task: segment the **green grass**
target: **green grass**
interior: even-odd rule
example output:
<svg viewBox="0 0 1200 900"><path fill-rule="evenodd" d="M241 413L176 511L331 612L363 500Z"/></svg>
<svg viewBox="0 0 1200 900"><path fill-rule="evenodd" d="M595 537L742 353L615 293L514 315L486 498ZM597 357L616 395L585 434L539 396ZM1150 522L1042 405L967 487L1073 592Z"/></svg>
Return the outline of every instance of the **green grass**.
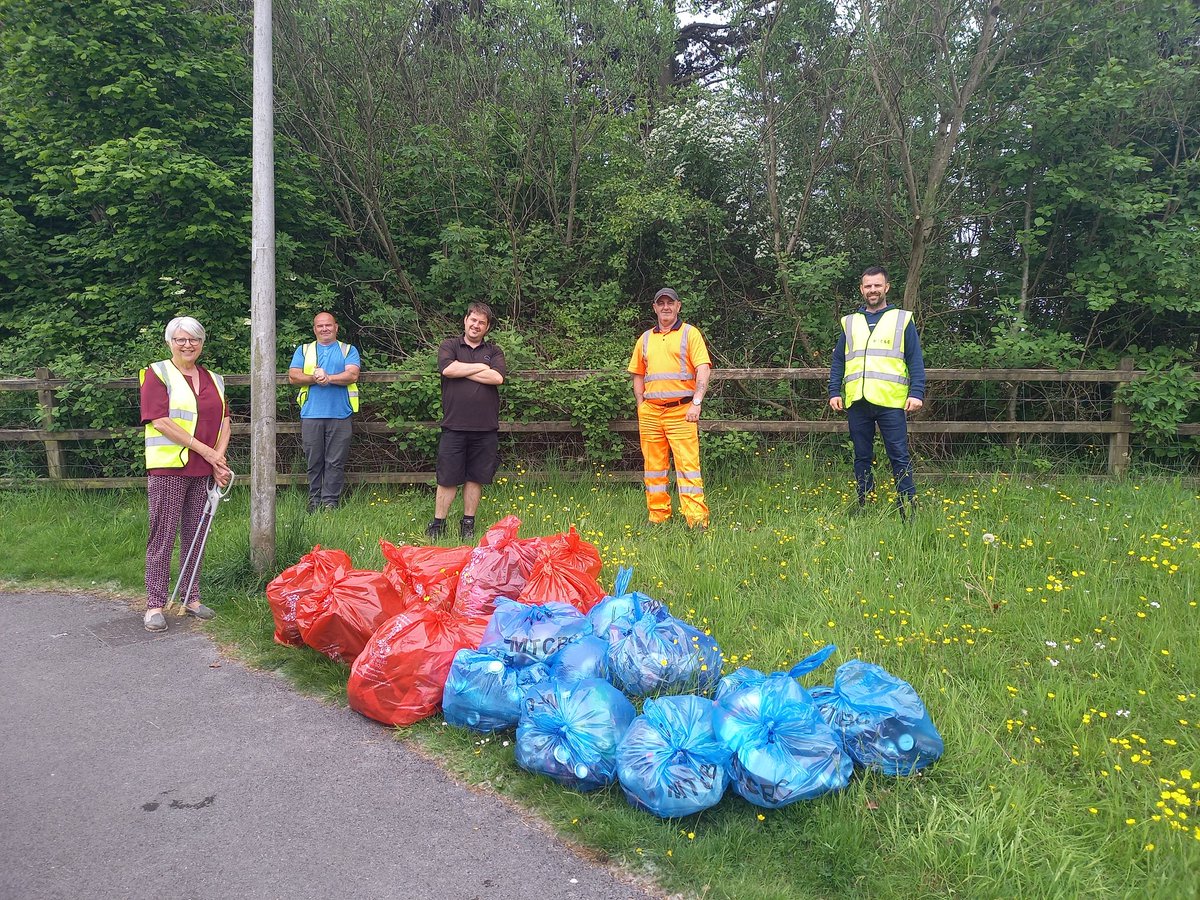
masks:
<svg viewBox="0 0 1200 900"><path fill-rule="evenodd" d="M882 505L849 518L844 470L784 456L752 473L706 472L714 528L702 536L675 525L650 529L638 487L592 479L497 484L486 493L480 521L518 514L524 535L553 533L573 524L602 551L606 586L620 565L634 565L634 587L670 602L674 613L712 630L726 651L726 667L784 668L826 642L838 643L839 654L805 683L828 682L837 662L856 656L878 663L911 682L925 699L947 745L944 759L918 778L857 776L842 793L775 811L761 811L730 794L717 808L684 820L664 822L629 808L617 787L584 797L515 767L511 734L483 737L430 720L401 733L459 777L514 798L553 824L567 840L602 852L673 891L732 898L982 896L1193 896L1200 863L1200 664L1194 646L1199 627L1200 499L1195 488L1167 480L1021 480L998 476L923 485L921 511L904 525ZM38 490L3 494L1 579L138 593L145 531L144 497L137 492L73 493ZM346 669L311 652L274 646L270 613L247 565L247 492L237 491L217 519L206 565L206 601L221 613L209 626L219 639L254 664L283 672L305 690L343 703ZM304 516L299 494L282 494L279 506L279 564L288 565L315 544L344 548L361 568L382 566L377 540L421 542L433 499L425 490L360 490L340 511Z"/></svg>

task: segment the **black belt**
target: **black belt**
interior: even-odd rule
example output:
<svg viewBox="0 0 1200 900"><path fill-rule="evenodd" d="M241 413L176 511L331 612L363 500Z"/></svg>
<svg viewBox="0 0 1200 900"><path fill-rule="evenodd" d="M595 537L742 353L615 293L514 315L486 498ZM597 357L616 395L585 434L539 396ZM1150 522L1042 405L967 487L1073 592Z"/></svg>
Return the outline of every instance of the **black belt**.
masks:
<svg viewBox="0 0 1200 900"><path fill-rule="evenodd" d="M693 398L690 396L685 398L681 398L676 400L659 403L653 403L660 408L671 408L691 402Z"/></svg>

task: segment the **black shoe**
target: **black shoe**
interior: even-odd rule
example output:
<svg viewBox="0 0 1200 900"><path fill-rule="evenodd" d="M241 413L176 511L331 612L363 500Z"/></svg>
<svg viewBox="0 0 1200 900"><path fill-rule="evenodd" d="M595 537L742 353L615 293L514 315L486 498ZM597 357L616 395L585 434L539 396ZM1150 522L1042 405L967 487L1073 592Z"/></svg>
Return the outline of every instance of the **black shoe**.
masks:
<svg viewBox="0 0 1200 900"><path fill-rule="evenodd" d="M475 536L475 524L473 520L469 522L465 521L460 521L459 532L460 539L465 540L473 540Z"/></svg>
<svg viewBox="0 0 1200 900"><path fill-rule="evenodd" d="M338 509L339 505L339 501L335 500L328 501L324 501L322 504L322 508L326 510L334 510Z"/></svg>
<svg viewBox="0 0 1200 900"><path fill-rule="evenodd" d="M426 536L433 540L437 540L443 537L446 531L446 526L445 522L431 522L427 527L425 531Z"/></svg>
<svg viewBox="0 0 1200 900"><path fill-rule="evenodd" d="M319 501L313 500L309 500L306 507L306 512L311 514L317 511L320 507Z"/></svg>

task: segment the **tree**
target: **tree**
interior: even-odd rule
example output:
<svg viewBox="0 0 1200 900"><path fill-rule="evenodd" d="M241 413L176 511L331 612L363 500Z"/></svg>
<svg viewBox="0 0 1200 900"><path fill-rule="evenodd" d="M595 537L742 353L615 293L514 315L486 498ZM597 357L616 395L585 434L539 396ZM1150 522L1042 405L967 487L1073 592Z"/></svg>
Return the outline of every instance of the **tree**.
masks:
<svg viewBox="0 0 1200 900"><path fill-rule="evenodd" d="M1187 318L1200 310L1194 289L1200 240L1196 226L1200 193L1200 120L1194 14L1178 3L1111 3L1057 6L1013 54L1004 73L1011 112L976 165L978 184L994 186L980 207L991 223L988 241L980 246L980 266L992 272L993 290L1008 302L996 315L1011 339L1036 347L1044 335L1057 333L1076 360L1088 355L1110 361L1136 347L1196 345Z"/></svg>
<svg viewBox="0 0 1200 900"><path fill-rule="evenodd" d="M878 6L871 0L860 0L859 25L862 31L864 61L876 90L885 139L885 161L898 170L904 201L899 222L908 235L909 249L902 305L920 315L924 304L920 291L921 277L929 250L942 224L946 200L944 192L952 156L967 130L976 124L968 121L968 111L986 109L986 104L972 105L977 93L1019 33L1021 16L1001 22L1001 1L993 0L886 0ZM886 216L889 206L880 205Z"/></svg>
<svg viewBox="0 0 1200 900"><path fill-rule="evenodd" d="M617 5L601 0L569 0L551 5L529 2L429 6L414 0L368 6L330 1L282 12L279 45L284 129L299 148L317 157L333 207L346 227L352 266L366 273L355 290L365 319L401 353L441 329L439 315L453 297L489 299L518 326L538 320L540 305L564 291L610 294L593 283L620 276L597 264L597 223L612 210L597 205L613 178L628 175L665 47L663 10L648 1Z"/></svg>
<svg viewBox="0 0 1200 900"><path fill-rule="evenodd" d="M111 371L113 360L131 369L162 352L161 328L170 317L185 312L198 315L212 331L208 360L243 367L248 353L243 324L247 308L249 221L249 107L244 88L248 74L232 20L178 2L146 4L104 0L84 4L3 0L0 143L7 196L0 219L4 234L35 249L24 262L3 271L7 310L0 324L0 345L25 364ZM298 167L283 167L281 196L291 204L281 219L281 304L323 294L314 270L331 223L314 209L315 199Z"/></svg>
<svg viewBox="0 0 1200 900"><path fill-rule="evenodd" d="M832 285L845 273L848 247L827 229L833 211L824 206L840 160L851 151L857 138L863 93L858 89L849 65L853 39L849 24L840 17L836 3L820 0L778 4L763 10L762 26L737 68L736 92L745 102L738 115L754 125L757 153L745 197L760 248L768 248L775 272L775 289L764 297L767 304L795 322L784 364L792 366L797 342L804 348L804 362L815 362L826 348L818 349L812 338L833 320Z"/></svg>

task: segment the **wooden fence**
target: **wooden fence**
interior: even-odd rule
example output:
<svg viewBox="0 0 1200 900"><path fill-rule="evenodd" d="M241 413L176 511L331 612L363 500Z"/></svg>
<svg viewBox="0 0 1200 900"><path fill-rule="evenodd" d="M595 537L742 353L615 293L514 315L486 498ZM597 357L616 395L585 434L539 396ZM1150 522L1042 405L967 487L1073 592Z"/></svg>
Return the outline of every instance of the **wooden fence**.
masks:
<svg viewBox="0 0 1200 900"><path fill-rule="evenodd" d="M141 434L140 427L110 428L58 428L55 423L56 390L78 387L79 383L39 368L35 377L0 379L0 391L36 392L41 428L0 428L0 442L39 442L44 449L48 482L75 488L143 486L145 477L68 478L63 446L65 442L122 439ZM1107 470L1111 475L1123 472L1129 463L1134 429L1126 406L1114 399L1109 402L1108 419L1070 420L1018 420L1012 415L992 420L944 421L920 414L909 420L909 431L915 434L1049 435L1054 434L1107 435ZM929 369L926 376L930 385L970 382L994 382L1009 385L1043 382L1063 384L1119 386L1141 375L1127 359L1118 370L969 369ZM701 422L704 431L791 435L847 432L844 416L832 416L823 402L813 402L814 411L824 414L822 418L778 420L715 419ZM713 381L827 381L829 370L822 368L717 369ZM576 381L591 376L614 375L608 370L552 370L512 372L509 380L542 381ZM501 422L500 431L509 433L578 434L581 430L569 421ZM348 480L363 483L431 483L431 472L357 472L348 475ZM393 435L400 430L437 429L438 422L409 422L394 428L384 422L362 418L354 421L357 434ZM362 372L360 383L390 383L421 380L430 376L390 372ZM93 387L123 391L136 391L137 378L116 379ZM614 433L637 433L636 420L613 420L608 425ZM299 434L300 425L297 420L277 423L277 435ZM306 482L302 474L279 473L276 482L282 485ZM226 384L233 387L249 385L249 375L226 375ZM249 434L249 421L234 420L233 435ZM1183 425L1178 432L1180 436L1200 434L1200 425ZM613 473L616 478L640 478L640 473ZM276 376L279 386L287 385L286 374Z"/></svg>

